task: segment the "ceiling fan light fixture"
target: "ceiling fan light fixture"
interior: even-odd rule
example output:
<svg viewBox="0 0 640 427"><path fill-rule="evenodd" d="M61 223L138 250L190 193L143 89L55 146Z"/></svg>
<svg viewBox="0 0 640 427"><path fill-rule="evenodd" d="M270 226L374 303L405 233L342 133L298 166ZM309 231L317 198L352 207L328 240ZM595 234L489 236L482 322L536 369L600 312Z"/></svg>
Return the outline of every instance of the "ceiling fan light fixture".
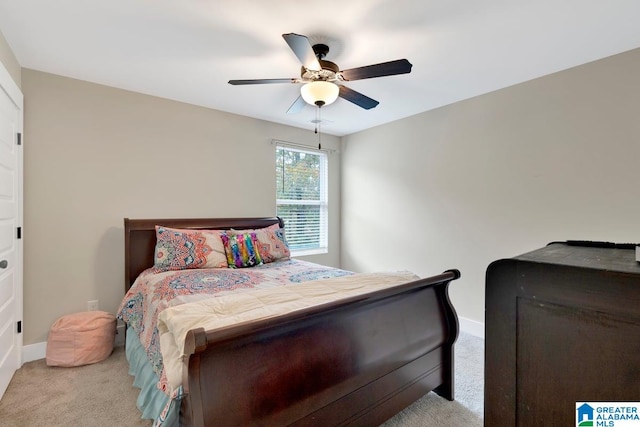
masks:
<svg viewBox="0 0 640 427"><path fill-rule="evenodd" d="M339 92L339 87L333 83L325 81L316 81L307 83L301 87L301 97L309 104L321 107L333 103L338 98Z"/></svg>

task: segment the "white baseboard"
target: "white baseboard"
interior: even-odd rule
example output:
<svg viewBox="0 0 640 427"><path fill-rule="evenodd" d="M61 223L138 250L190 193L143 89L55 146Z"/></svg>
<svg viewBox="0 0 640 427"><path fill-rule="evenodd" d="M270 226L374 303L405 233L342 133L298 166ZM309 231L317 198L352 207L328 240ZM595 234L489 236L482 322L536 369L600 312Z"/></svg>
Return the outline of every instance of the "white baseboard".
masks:
<svg viewBox="0 0 640 427"><path fill-rule="evenodd" d="M46 352L47 342L41 342L36 344L26 345L22 347L22 362L25 363L45 358L46 356Z"/></svg>
<svg viewBox="0 0 640 427"><path fill-rule="evenodd" d="M484 323L462 317L459 317L460 331L464 332L484 339L485 333L484 335L485 327Z"/></svg>

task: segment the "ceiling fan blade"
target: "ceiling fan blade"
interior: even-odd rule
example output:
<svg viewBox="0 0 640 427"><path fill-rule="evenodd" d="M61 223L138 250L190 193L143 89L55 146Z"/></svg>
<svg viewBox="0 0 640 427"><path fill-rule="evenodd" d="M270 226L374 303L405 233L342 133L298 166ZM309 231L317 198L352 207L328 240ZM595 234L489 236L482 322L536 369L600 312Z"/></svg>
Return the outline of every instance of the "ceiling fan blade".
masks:
<svg viewBox="0 0 640 427"><path fill-rule="evenodd" d="M413 65L406 59L398 60L361 67L341 71L340 73L344 81L349 81L393 75L410 73Z"/></svg>
<svg viewBox="0 0 640 427"><path fill-rule="evenodd" d="M238 80L229 80L228 83L232 85L240 85L263 84L286 83L298 83L300 79L292 78L281 78L277 79L260 79Z"/></svg>
<svg viewBox="0 0 640 427"><path fill-rule="evenodd" d="M345 86L339 86L339 96L344 99L353 103L363 108L368 110L376 107L379 103L379 102L360 93Z"/></svg>
<svg viewBox="0 0 640 427"><path fill-rule="evenodd" d="M288 114L292 114L299 113L304 107L307 104L302 97L303 96L298 96L298 97L289 108L286 113Z"/></svg>
<svg viewBox="0 0 640 427"><path fill-rule="evenodd" d="M296 56L305 68L317 71L321 70L320 64L307 37L305 36L292 33L284 34L282 36Z"/></svg>

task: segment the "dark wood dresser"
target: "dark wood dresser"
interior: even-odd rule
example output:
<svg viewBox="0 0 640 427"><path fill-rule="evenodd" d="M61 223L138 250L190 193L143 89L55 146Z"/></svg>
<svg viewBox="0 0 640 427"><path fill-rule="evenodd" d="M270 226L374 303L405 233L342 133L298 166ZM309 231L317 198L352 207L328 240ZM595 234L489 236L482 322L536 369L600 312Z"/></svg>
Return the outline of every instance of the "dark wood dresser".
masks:
<svg viewBox="0 0 640 427"><path fill-rule="evenodd" d="M542 426L575 426L576 401L640 401L640 265L635 259L635 250L627 247L599 247L552 243L545 247L514 258L496 261L489 266L486 273L485 332L485 427Z"/></svg>

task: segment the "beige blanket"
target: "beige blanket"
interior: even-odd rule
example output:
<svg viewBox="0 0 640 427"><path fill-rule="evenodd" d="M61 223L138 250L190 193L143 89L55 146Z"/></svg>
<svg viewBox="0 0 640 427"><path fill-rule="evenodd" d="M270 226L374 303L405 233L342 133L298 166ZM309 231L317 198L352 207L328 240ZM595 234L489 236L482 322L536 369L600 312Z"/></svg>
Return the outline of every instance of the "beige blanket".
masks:
<svg viewBox="0 0 640 427"><path fill-rule="evenodd" d="M418 279L412 272L396 272L394 273L367 273L281 286L268 289L255 289L239 292L234 292L165 309L158 316L158 329L160 333L160 343L165 372L171 392L182 384L183 354L185 338L189 330L201 327L208 331L227 326L273 317L314 306L355 296L390 287Z"/></svg>

